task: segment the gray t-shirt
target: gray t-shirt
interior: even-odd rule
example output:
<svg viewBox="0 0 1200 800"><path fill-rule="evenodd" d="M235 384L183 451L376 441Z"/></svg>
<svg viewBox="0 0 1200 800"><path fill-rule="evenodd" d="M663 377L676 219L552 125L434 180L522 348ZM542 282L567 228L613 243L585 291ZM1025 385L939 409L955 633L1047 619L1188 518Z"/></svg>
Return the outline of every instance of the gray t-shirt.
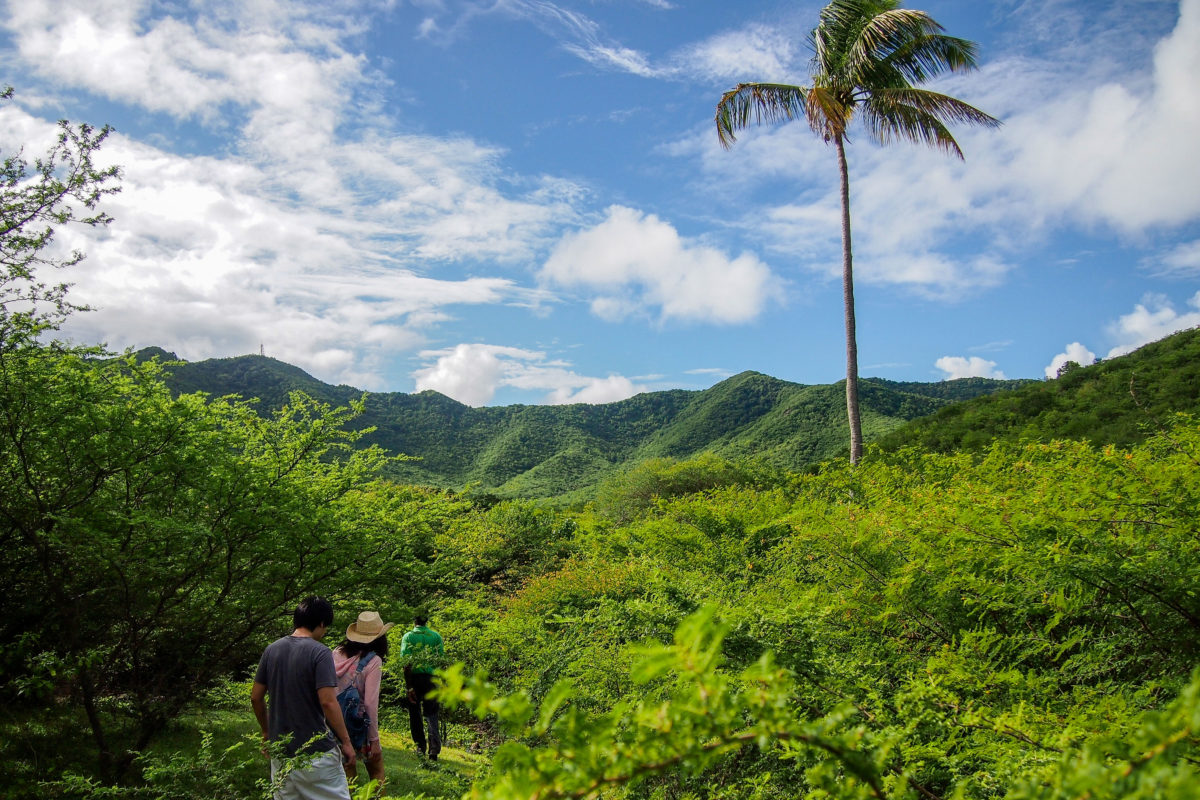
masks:
<svg viewBox="0 0 1200 800"><path fill-rule="evenodd" d="M285 636L268 646L261 657L254 681L266 685L268 697L268 724L271 741L276 741L291 732L292 737L287 747L288 756L293 756L317 733L325 735L304 750L309 754L337 750L337 741L328 728L316 689L337 686L337 679L331 650L316 640L307 637Z"/></svg>

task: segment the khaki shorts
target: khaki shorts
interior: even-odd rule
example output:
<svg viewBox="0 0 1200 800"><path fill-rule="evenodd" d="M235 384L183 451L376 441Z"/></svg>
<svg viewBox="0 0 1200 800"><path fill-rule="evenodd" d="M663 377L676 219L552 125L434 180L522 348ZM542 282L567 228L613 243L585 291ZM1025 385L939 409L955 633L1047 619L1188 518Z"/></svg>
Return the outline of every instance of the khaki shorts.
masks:
<svg viewBox="0 0 1200 800"><path fill-rule="evenodd" d="M308 768L301 770L294 770L283 779L283 784L274 795L275 800L349 800L350 796L347 780L342 764L340 752L335 751L323 754L314 760ZM273 783L280 763L272 758L271 765L271 776Z"/></svg>

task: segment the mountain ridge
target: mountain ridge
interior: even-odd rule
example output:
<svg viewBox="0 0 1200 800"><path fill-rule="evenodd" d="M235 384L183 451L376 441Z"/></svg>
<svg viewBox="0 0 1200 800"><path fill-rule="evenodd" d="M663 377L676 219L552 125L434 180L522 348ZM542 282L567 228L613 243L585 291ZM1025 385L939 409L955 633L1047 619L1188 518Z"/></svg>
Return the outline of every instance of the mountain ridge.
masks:
<svg viewBox="0 0 1200 800"><path fill-rule="evenodd" d="M1085 439L1100 445L1130 446L1145 440L1151 430L1161 430L1170 413L1200 413L1200 328L1191 328L1143 345L1133 352L1085 366L1069 363L1054 380L1033 381L1010 392L988 394L965 403L946 406L878 439L877 444L886 451L913 445L940 452L980 452L996 440L1015 442L1060 439Z"/></svg>
<svg viewBox="0 0 1200 800"><path fill-rule="evenodd" d="M364 397L366 409L354 426L375 429L361 441L421 460L396 462L388 469L392 479L456 489L473 485L501 496L558 497L590 486L629 464L655 457L686 458L705 451L728 457L756 458L777 467L799 468L845 451L848 432L844 419L844 382L822 385L792 383L748 369L705 389L649 392L607 404L516 405L473 408L434 391L368 393L349 386L325 384L298 367L262 354L187 362L160 348L145 348L136 357L167 362L165 381L174 392L258 398L260 414L282 407L291 391L301 391L320 401L339 406ZM1025 381L983 381L971 378L949 385L902 384L865 378L862 385L865 430L869 440L958 400L1022 385Z"/></svg>
<svg viewBox="0 0 1200 800"><path fill-rule="evenodd" d="M847 452L844 383L800 385L748 369L703 390L676 389L645 393L607 404L468 406L434 391L374 393L323 383L300 368L263 355L170 363L165 380L173 391L260 398L258 412L266 414L287 402L290 391L302 391L325 403L341 406L365 397L365 411L353 424L358 428L374 428L361 442L420 459L393 463L387 476L398 481L512 497L554 497L570 501L610 476L650 458L686 459L708 451L724 458L749 459L777 468L800 470ZM1054 380L999 380L972 378L923 383L864 378L859 382L865 440L885 451L913 445L939 451L980 452L994 441L1040 441L1075 438L1125 446L1141 441L1171 412L1200 413L1200 329L1189 329L1150 343L1131 353L1086 366L1068 365ZM150 347L137 357L171 360L174 354Z"/></svg>

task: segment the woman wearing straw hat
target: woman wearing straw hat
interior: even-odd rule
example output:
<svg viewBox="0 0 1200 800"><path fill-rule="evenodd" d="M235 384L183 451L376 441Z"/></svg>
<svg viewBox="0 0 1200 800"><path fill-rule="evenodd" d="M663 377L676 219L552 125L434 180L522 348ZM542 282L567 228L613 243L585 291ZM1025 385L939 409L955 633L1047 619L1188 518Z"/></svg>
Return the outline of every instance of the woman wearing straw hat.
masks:
<svg viewBox="0 0 1200 800"><path fill-rule="evenodd" d="M364 611L359 614L356 622L347 627L345 640L334 650L334 664L338 679L337 692L339 693L356 680L370 719L367 743L359 753L367 768L369 779L384 783L384 771L378 726L378 711L382 665L388 654L387 632L396 623L385 623L376 611ZM356 767L351 766L346 769L348 779L353 780L357 777ZM364 663L361 671L357 668L361 659Z"/></svg>

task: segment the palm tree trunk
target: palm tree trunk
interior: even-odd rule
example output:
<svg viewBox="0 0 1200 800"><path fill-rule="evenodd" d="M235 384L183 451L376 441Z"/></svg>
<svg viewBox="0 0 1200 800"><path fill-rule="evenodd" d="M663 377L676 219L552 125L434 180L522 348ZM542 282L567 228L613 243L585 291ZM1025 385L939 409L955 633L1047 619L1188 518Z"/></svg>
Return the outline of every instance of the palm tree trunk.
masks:
<svg viewBox="0 0 1200 800"><path fill-rule="evenodd" d="M840 135L835 137L841 184L842 235L843 253L843 289L846 347L846 390L847 412L850 431L850 463L855 465L862 456L863 444L858 393L858 369L851 237L848 168L843 140Z"/></svg>

